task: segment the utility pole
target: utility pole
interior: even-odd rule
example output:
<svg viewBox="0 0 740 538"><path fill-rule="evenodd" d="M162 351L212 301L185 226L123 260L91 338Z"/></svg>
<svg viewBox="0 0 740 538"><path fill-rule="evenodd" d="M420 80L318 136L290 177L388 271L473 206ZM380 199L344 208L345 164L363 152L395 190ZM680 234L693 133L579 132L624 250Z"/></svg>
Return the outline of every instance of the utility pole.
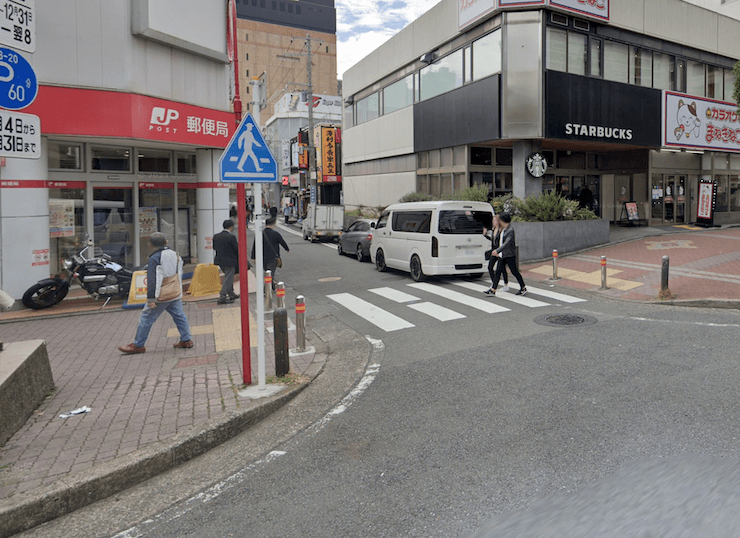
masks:
<svg viewBox="0 0 740 538"><path fill-rule="evenodd" d="M309 33L307 36L307 74L308 98L309 134L309 143L308 147L309 155L309 181L311 190L315 191L316 203L320 204L320 194L317 183L316 157L315 153L314 138L313 96L312 73L312 41Z"/></svg>

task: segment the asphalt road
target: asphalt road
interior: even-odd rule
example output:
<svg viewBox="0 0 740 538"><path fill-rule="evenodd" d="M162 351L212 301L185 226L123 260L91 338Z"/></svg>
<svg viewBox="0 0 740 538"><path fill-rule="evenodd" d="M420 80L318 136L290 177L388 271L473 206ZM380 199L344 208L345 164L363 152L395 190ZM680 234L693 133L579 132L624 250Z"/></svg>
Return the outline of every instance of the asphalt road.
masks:
<svg viewBox="0 0 740 538"><path fill-rule="evenodd" d="M672 531L682 514L702 530L702 518L723 523L730 517L738 481L731 470L738 455L737 389L740 316L737 312L634 304L581 295L584 302L570 303L529 295L548 304L532 308L490 298L510 309L493 315L408 286L411 278L401 273L377 273L373 267L284 232L291 249L277 278L306 296L309 315L336 317L351 331L382 341L385 349L375 352L367 378L351 403L329 416L318 406L312 423L271 446L268 441L239 457L238 443L269 439L270 422L177 471L22 536L213 537L241 536L404 537L458 536L477 531L479 536L609 536L627 516L597 531L605 513L618 507L633 518L631 530L613 536L637 536L657 519L665 530L651 536L690 536ZM344 293L355 296L410 322L414 326L388 332L328 297ZM443 322L368 291L379 287L406 291L466 317ZM472 305L480 294L460 288L458 279L432 281L435 287L466 293ZM585 323L565 326L542 324L543 317L573 315ZM192 476L206 473L216 486L192 488ZM230 472L213 464L221 459L233 463ZM560 534L545 534L558 520ZM154 501L165 492L170 506ZM696 509L707 498L712 501L706 510ZM327 370L319 376L330 382L333 373ZM676 485L693 484L686 492Z"/></svg>

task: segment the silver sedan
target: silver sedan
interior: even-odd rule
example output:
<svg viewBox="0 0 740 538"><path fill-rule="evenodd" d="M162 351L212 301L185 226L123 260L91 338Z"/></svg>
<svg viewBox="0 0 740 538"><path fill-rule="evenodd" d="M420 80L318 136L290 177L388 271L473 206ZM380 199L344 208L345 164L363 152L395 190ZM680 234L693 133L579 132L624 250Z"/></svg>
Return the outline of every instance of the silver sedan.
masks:
<svg viewBox="0 0 740 538"><path fill-rule="evenodd" d="M355 256L361 262L368 259L370 255L369 250L375 225L375 221L370 219L359 219L351 224L351 225L340 233L338 244L338 251L339 255L347 254Z"/></svg>

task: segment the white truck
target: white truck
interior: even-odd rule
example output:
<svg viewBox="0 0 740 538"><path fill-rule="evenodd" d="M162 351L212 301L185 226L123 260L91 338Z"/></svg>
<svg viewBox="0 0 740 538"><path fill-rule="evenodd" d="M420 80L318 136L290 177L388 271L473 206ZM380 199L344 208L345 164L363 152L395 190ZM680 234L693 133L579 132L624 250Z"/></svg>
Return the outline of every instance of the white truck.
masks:
<svg viewBox="0 0 740 538"><path fill-rule="evenodd" d="M302 225L302 233L304 240L309 240L313 242L319 239L327 239L332 240L339 237L344 225L344 206L340 205L329 205L309 204L306 216L303 220Z"/></svg>

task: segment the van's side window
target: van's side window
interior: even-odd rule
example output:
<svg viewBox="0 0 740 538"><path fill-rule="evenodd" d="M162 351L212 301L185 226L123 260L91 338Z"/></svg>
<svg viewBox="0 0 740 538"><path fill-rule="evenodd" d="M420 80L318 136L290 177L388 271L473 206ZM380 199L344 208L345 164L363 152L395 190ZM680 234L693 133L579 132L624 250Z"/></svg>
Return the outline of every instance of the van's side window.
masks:
<svg viewBox="0 0 740 538"><path fill-rule="evenodd" d="M392 230L397 231L415 233L430 233L430 227L432 211L398 211L393 213L392 226Z"/></svg>
<svg viewBox="0 0 740 538"><path fill-rule="evenodd" d="M378 229L386 227L389 215L389 212L384 212L379 219L376 225L376 229Z"/></svg>
<svg viewBox="0 0 740 538"><path fill-rule="evenodd" d="M484 227L490 228L492 218L490 212L463 210L449 210L447 211L440 211L439 220L439 232L442 234L481 234Z"/></svg>

